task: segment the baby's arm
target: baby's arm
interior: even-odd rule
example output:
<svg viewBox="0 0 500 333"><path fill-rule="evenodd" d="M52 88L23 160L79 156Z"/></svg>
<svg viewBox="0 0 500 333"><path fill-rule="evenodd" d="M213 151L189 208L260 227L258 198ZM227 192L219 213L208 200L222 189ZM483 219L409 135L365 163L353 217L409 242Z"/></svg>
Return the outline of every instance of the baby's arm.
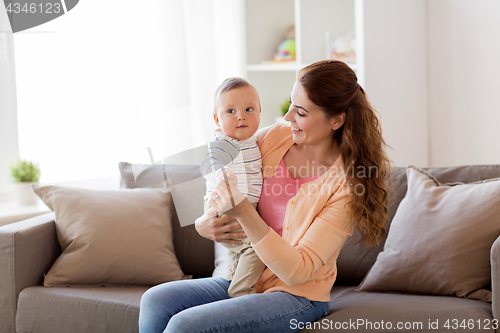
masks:
<svg viewBox="0 0 500 333"><path fill-rule="evenodd" d="M209 142L209 149L208 153L200 167L200 170L203 177L216 183L217 183L218 172L227 165L231 163L237 157L239 153L239 149L232 144L225 140L221 140L217 141ZM221 173L222 176L222 170Z"/></svg>

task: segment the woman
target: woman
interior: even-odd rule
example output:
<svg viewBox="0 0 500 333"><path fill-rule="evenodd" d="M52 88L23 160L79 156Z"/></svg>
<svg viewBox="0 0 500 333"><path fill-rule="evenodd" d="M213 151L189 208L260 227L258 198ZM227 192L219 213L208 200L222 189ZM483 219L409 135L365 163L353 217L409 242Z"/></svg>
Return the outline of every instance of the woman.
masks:
<svg viewBox="0 0 500 333"><path fill-rule="evenodd" d="M256 286L257 293L230 299L227 294L229 282L222 278L212 278L172 282L153 287L142 297L139 323L141 332L203 332L207 331L264 332L298 331L298 323L314 322L327 315L331 289L336 277L336 260L343 245L356 227L367 245L377 244L384 234L384 226L387 216L387 190L385 181L388 176L389 162L384 152L385 143L381 134L380 123L353 71L342 61L319 61L300 70L291 95L291 106L285 118L292 126L277 124L259 131L258 144L262 154L264 185L257 212L236 187L220 182L208 202L213 208L195 222L200 235L220 242L237 243L239 238L248 236L254 249L266 266ZM240 225L245 233L233 233ZM215 217L222 211L226 215L221 218Z"/></svg>

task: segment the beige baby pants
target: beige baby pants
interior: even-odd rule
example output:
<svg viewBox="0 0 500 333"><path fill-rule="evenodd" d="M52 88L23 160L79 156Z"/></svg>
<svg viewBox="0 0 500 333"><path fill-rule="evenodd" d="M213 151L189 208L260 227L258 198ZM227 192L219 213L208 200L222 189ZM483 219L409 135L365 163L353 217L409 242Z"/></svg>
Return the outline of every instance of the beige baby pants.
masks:
<svg viewBox="0 0 500 333"><path fill-rule="evenodd" d="M255 293L255 285L260 277L266 266L262 262L253 248L248 238L245 238L241 240L243 244L236 244L220 243L228 249L228 273L227 278L231 283L228 290L228 295L231 297L235 297ZM210 205L206 201L204 207L205 212L210 209ZM241 228L231 232L244 232Z"/></svg>

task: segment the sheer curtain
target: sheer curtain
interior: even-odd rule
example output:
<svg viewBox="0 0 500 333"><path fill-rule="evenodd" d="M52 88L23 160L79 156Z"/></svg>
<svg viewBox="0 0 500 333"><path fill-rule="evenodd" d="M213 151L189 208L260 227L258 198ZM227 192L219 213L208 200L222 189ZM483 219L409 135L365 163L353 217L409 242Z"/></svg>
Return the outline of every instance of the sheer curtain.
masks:
<svg viewBox="0 0 500 333"><path fill-rule="evenodd" d="M17 84L20 157L38 160L42 168L42 183L114 176L118 175L117 163L121 161L150 163L147 147L151 147L155 160L204 144L212 128L212 95L217 86L225 77L243 75L243 0L147 0L139 2L128 0L85 0L64 16L43 25L15 35L15 53Z"/></svg>
<svg viewBox="0 0 500 333"><path fill-rule="evenodd" d="M18 137L17 126L16 103L16 91L14 65L13 36L9 23L7 13L2 3L0 6L0 202L9 199L11 190L9 184L10 178L8 165L18 156Z"/></svg>

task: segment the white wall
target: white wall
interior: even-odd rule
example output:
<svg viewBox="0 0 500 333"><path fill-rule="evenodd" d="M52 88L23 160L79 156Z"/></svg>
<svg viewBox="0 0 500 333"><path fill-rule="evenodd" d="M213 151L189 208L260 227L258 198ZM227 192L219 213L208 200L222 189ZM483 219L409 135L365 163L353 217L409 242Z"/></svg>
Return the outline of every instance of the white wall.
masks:
<svg viewBox="0 0 500 333"><path fill-rule="evenodd" d="M390 158L394 153L394 162L396 166L416 165L424 167L429 165L429 137L428 133L427 52L426 7L426 0L365 0L364 5L364 16L365 86L372 103L381 115L383 134L386 141L395 151L388 151Z"/></svg>
<svg viewBox="0 0 500 333"><path fill-rule="evenodd" d="M17 106L15 88L14 56L13 47L13 35L8 20L4 5L0 5L0 101L0 202L7 191L7 188L9 179L8 164L10 162L18 156L18 142L17 119Z"/></svg>
<svg viewBox="0 0 500 333"><path fill-rule="evenodd" d="M428 0L429 51L429 93L431 156L430 161L432 166L445 166L471 164L500 164L500 36L500 0L448 0L432 1Z"/></svg>
<svg viewBox="0 0 500 333"><path fill-rule="evenodd" d="M500 86L500 0L365 0L364 7L365 68L366 72L365 87L375 107L381 113L384 136L388 144L394 148L394 160L397 167L412 164L419 166L449 166L475 164L500 164L500 101L498 93Z"/></svg>

